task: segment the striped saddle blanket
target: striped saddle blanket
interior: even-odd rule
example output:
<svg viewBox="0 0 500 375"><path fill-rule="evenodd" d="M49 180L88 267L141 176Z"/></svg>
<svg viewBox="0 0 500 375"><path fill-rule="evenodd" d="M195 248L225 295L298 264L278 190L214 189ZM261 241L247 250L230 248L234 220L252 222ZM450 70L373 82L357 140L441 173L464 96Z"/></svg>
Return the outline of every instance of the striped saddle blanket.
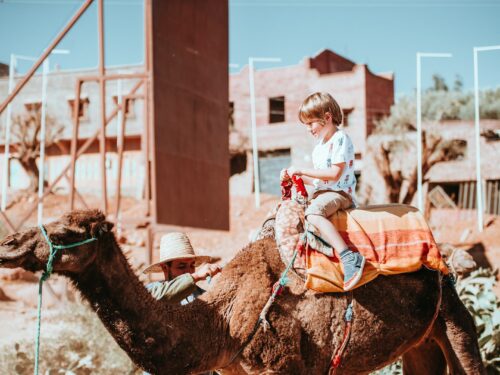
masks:
<svg viewBox="0 0 500 375"><path fill-rule="evenodd" d="M440 253L429 226L421 213L415 207L399 204L389 204L364 207L338 212L329 218L350 248L363 254L367 260L363 275L357 287L367 283L380 275L389 275L413 272L424 266L448 274L448 269ZM306 278L306 288L322 292L343 292L343 273L342 264L336 255L330 251L325 251L325 243L319 239L315 241L307 241L305 248L297 257L294 264L295 270ZM295 200L283 201L276 215L275 234L281 257L288 264L299 241L304 225L304 210ZM309 238L317 236L306 236Z"/></svg>

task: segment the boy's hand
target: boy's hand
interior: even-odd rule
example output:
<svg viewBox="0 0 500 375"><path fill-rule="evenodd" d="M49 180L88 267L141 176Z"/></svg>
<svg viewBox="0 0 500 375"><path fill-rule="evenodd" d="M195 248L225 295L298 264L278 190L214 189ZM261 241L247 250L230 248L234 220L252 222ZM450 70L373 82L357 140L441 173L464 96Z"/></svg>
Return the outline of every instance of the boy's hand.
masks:
<svg viewBox="0 0 500 375"><path fill-rule="evenodd" d="M289 167L287 171L288 171L289 176L294 176L292 175L301 176L302 174L302 172L298 169L293 166Z"/></svg>
<svg viewBox="0 0 500 375"><path fill-rule="evenodd" d="M197 268L195 272L191 274L195 282L196 282L207 279L209 276L211 277L215 275L220 272L221 272L221 267L215 264L212 264L206 263Z"/></svg>
<svg viewBox="0 0 500 375"><path fill-rule="evenodd" d="M280 173L280 181L290 180L291 178L291 177L288 173L287 169L282 169Z"/></svg>

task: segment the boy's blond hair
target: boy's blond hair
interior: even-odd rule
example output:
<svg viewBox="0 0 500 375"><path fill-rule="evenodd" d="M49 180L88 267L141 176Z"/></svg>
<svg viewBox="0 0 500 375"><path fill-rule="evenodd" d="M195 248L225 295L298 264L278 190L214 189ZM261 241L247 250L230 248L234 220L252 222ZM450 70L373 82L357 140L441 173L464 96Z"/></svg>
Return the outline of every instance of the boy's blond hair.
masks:
<svg viewBox="0 0 500 375"><path fill-rule="evenodd" d="M317 92L308 96L301 105L299 111L299 120L305 124L314 120L324 120L326 113L330 113L332 117L332 121L334 125L341 125L343 118L342 110L336 100L328 93L323 93Z"/></svg>

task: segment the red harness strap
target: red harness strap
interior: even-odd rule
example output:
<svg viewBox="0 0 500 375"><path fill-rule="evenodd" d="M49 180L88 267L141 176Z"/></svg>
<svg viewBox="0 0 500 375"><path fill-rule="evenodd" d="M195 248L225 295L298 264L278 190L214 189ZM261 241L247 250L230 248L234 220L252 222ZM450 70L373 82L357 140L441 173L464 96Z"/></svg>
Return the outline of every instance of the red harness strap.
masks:
<svg viewBox="0 0 500 375"><path fill-rule="evenodd" d="M344 333L343 339L341 345L332 356L330 363L330 367L328 373L330 375L335 373L336 369L340 366L343 354L346 348L350 338L352 322L353 312L353 305L352 292L351 294L351 301L347 307L344 319L346 323L346 327Z"/></svg>

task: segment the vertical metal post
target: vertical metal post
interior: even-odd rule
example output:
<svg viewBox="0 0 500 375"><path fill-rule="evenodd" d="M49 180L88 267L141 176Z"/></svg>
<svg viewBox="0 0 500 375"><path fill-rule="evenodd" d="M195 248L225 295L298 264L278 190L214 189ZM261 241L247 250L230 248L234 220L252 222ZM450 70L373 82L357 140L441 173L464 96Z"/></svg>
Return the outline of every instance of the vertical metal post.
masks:
<svg viewBox="0 0 500 375"><path fill-rule="evenodd" d="M120 79L118 80L117 81L117 93L116 97L117 99L117 103L120 108L117 114L117 119L116 123L117 129L117 142L116 146L118 150L120 146L120 136L122 120L125 115L125 111L123 109L123 104L124 102L122 92L122 80Z"/></svg>
<svg viewBox="0 0 500 375"><path fill-rule="evenodd" d="M253 166L255 197L255 204L256 208L260 208L260 183L259 176L258 153L257 137L256 128L255 98L254 77L254 65L253 60L251 57L249 60L249 80L251 119L251 132L252 142L253 162Z"/></svg>
<svg viewBox="0 0 500 375"><path fill-rule="evenodd" d="M249 57L249 84L250 96L251 118L251 135L252 139L253 161L253 165L255 196L255 202L256 208L260 208L260 181L259 176L258 153L257 137L256 122L256 107L255 100L254 73L254 62L279 62L282 60L279 58L255 57Z"/></svg>
<svg viewBox="0 0 500 375"><path fill-rule="evenodd" d="M422 186L423 182L422 167L422 133L421 116L422 118L421 109L421 57L452 57L452 54L448 53L426 53L416 52L416 65L417 87L417 106L416 110L417 124L417 206L420 211L424 214L423 195L423 190Z"/></svg>
<svg viewBox="0 0 500 375"><path fill-rule="evenodd" d="M43 213L43 202L42 198L44 190L45 174L45 152L46 130L46 118L47 96L47 85L49 69L49 58L47 57L43 64L42 86L41 109L41 120L40 143L39 173L38 197L39 197L37 217L38 219L38 225L42 225Z"/></svg>
<svg viewBox="0 0 500 375"><path fill-rule="evenodd" d="M144 160L145 171L144 192L144 196L146 204L146 216L150 215L151 206L150 202L151 198L150 196L151 184L151 176L150 153L150 128L151 124L149 120L150 96L150 89L149 80L146 78L144 86L143 114L144 120L144 141L142 145L144 148L143 156Z"/></svg>
<svg viewBox="0 0 500 375"><path fill-rule="evenodd" d="M416 140L417 146L417 206L420 211L423 212L423 204L422 181L422 138L421 115L421 64L420 53L417 53L417 62L416 71L417 81L417 141Z"/></svg>
<svg viewBox="0 0 500 375"><path fill-rule="evenodd" d="M146 229L146 251L147 249L146 260L147 264L151 264L153 261L153 257L154 237L154 231L151 227L151 225L148 225ZM147 277L150 282L151 280L151 274L148 274Z"/></svg>
<svg viewBox="0 0 500 375"><path fill-rule="evenodd" d="M480 142L480 133L479 92L479 77L478 52L485 51L500 50L500 45L493 45L495 46L473 47L474 63L474 95L475 101L474 105L475 111L475 131L476 165L476 184L477 188L476 192L477 198L477 211L478 229L481 233L483 231L484 223L483 193L482 185L481 172Z"/></svg>
<svg viewBox="0 0 500 375"><path fill-rule="evenodd" d="M9 161L10 153L9 155L10 141L11 117L11 103L9 103L7 107L5 126L4 158L3 163L2 184L1 211L6 211L7 196L7 192L8 180L10 180L10 165ZM14 80L16 60L14 54L11 54L10 58L9 73L9 78L8 91L10 95L14 87Z"/></svg>
<svg viewBox="0 0 500 375"><path fill-rule="evenodd" d="M150 93L151 59L151 26L151 0L144 0L144 7L145 41L145 52L144 67L147 77L144 81L143 119L144 125L144 138L142 144L145 174L144 172L145 179L144 184L144 196L146 204L146 216L150 215L151 206L150 201L151 200L150 193L151 188L150 141L150 135L151 133L150 128L151 124L150 119L150 101L151 97Z"/></svg>
<svg viewBox="0 0 500 375"><path fill-rule="evenodd" d="M76 164L77 154L78 140L79 124L80 118L79 113L80 101L81 87L83 83L81 80L77 80L75 90L75 97L73 103L73 131L71 143L71 159L70 166L71 170L70 187L70 210L74 209L75 186L76 174Z"/></svg>
<svg viewBox="0 0 500 375"><path fill-rule="evenodd" d="M100 88L101 125L101 129L99 147L100 153L101 175L102 204L104 214L107 215L108 211L107 189L106 174L106 105L105 107L106 93L105 89L106 81L104 80L105 70L105 58L104 35L104 0L99 0L98 5L98 39L99 49L99 72L100 78L99 82Z"/></svg>
<svg viewBox="0 0 500 375"><path fill-rule="evenodd" d="M120 78L117 82L117 103L120 107L119 111L117 115L117 135L116 139L117 143L116 145L117 149L118 161L115 195L116 202L115 207L115 218L118 236L120 236L122 228L121 221L120 203L121 199L121 187L122 165L123 149L124 139L123 134L125 125L124 120L126 115L126 111L127 101L123 101L122 90L122 81Z"/></svg>
<svg viewBox="0 0 500 375"><path fill-rule="evenodd" d="M42 93L41 127L40 144L40 162L39 175L38 208L38 224L41 225L43 220L43 199L44 195L45 173L45 143L46 139L45 132L46 134L47 100L47 90L50 66L49 61L49 57L47 57L43 64ZM70 50L57 49L53 49L50 54L69 54Z"/></svg>
<svg viewBox="0 0 500 375"><path fill-rule="evenodd" d="M126 118L125 114L129 99L125 98L122 102L122 106L121 110L122 112L121 121L119 125L119 129L117 133L117 149L118 157L116 189L116 207L115 218L117 223L120 224L120 214L121 192L121 186L122 172L123 158L124 144L125 126Z"/></svg>
<svg viewBox="0 0 500 375"><path fill-rule="evenodd" d="M482 194L481 182L482 184L481 175L481 167L480 144L480 126L479 103L479 95L478 72L478 50L476 47L473 49L474 71L474 91L475 127L475 145L476 167L477 205L476 203L477 209L478 231L483 232L483 218Z"/></svg>
<svg viewBox="0 0 500 375"><path fill-rule="evenodd" d="M155 174L150 172L155 170L155 162L154 151L151 142L154 135L154 127L152 117L152 103L153 99L152 90L152 61L151 57L152 51L152 37L151 33L152 27L152 7L151 0L145 0L145 60L145 70L147 78L144 81L144 99L143 103L145 135L144 146L145 189L146 211L146 216L151 216L151 206L154 207L153 212L156 216L156 187ZM154 221L157 221L155 216Z"/></svg>

